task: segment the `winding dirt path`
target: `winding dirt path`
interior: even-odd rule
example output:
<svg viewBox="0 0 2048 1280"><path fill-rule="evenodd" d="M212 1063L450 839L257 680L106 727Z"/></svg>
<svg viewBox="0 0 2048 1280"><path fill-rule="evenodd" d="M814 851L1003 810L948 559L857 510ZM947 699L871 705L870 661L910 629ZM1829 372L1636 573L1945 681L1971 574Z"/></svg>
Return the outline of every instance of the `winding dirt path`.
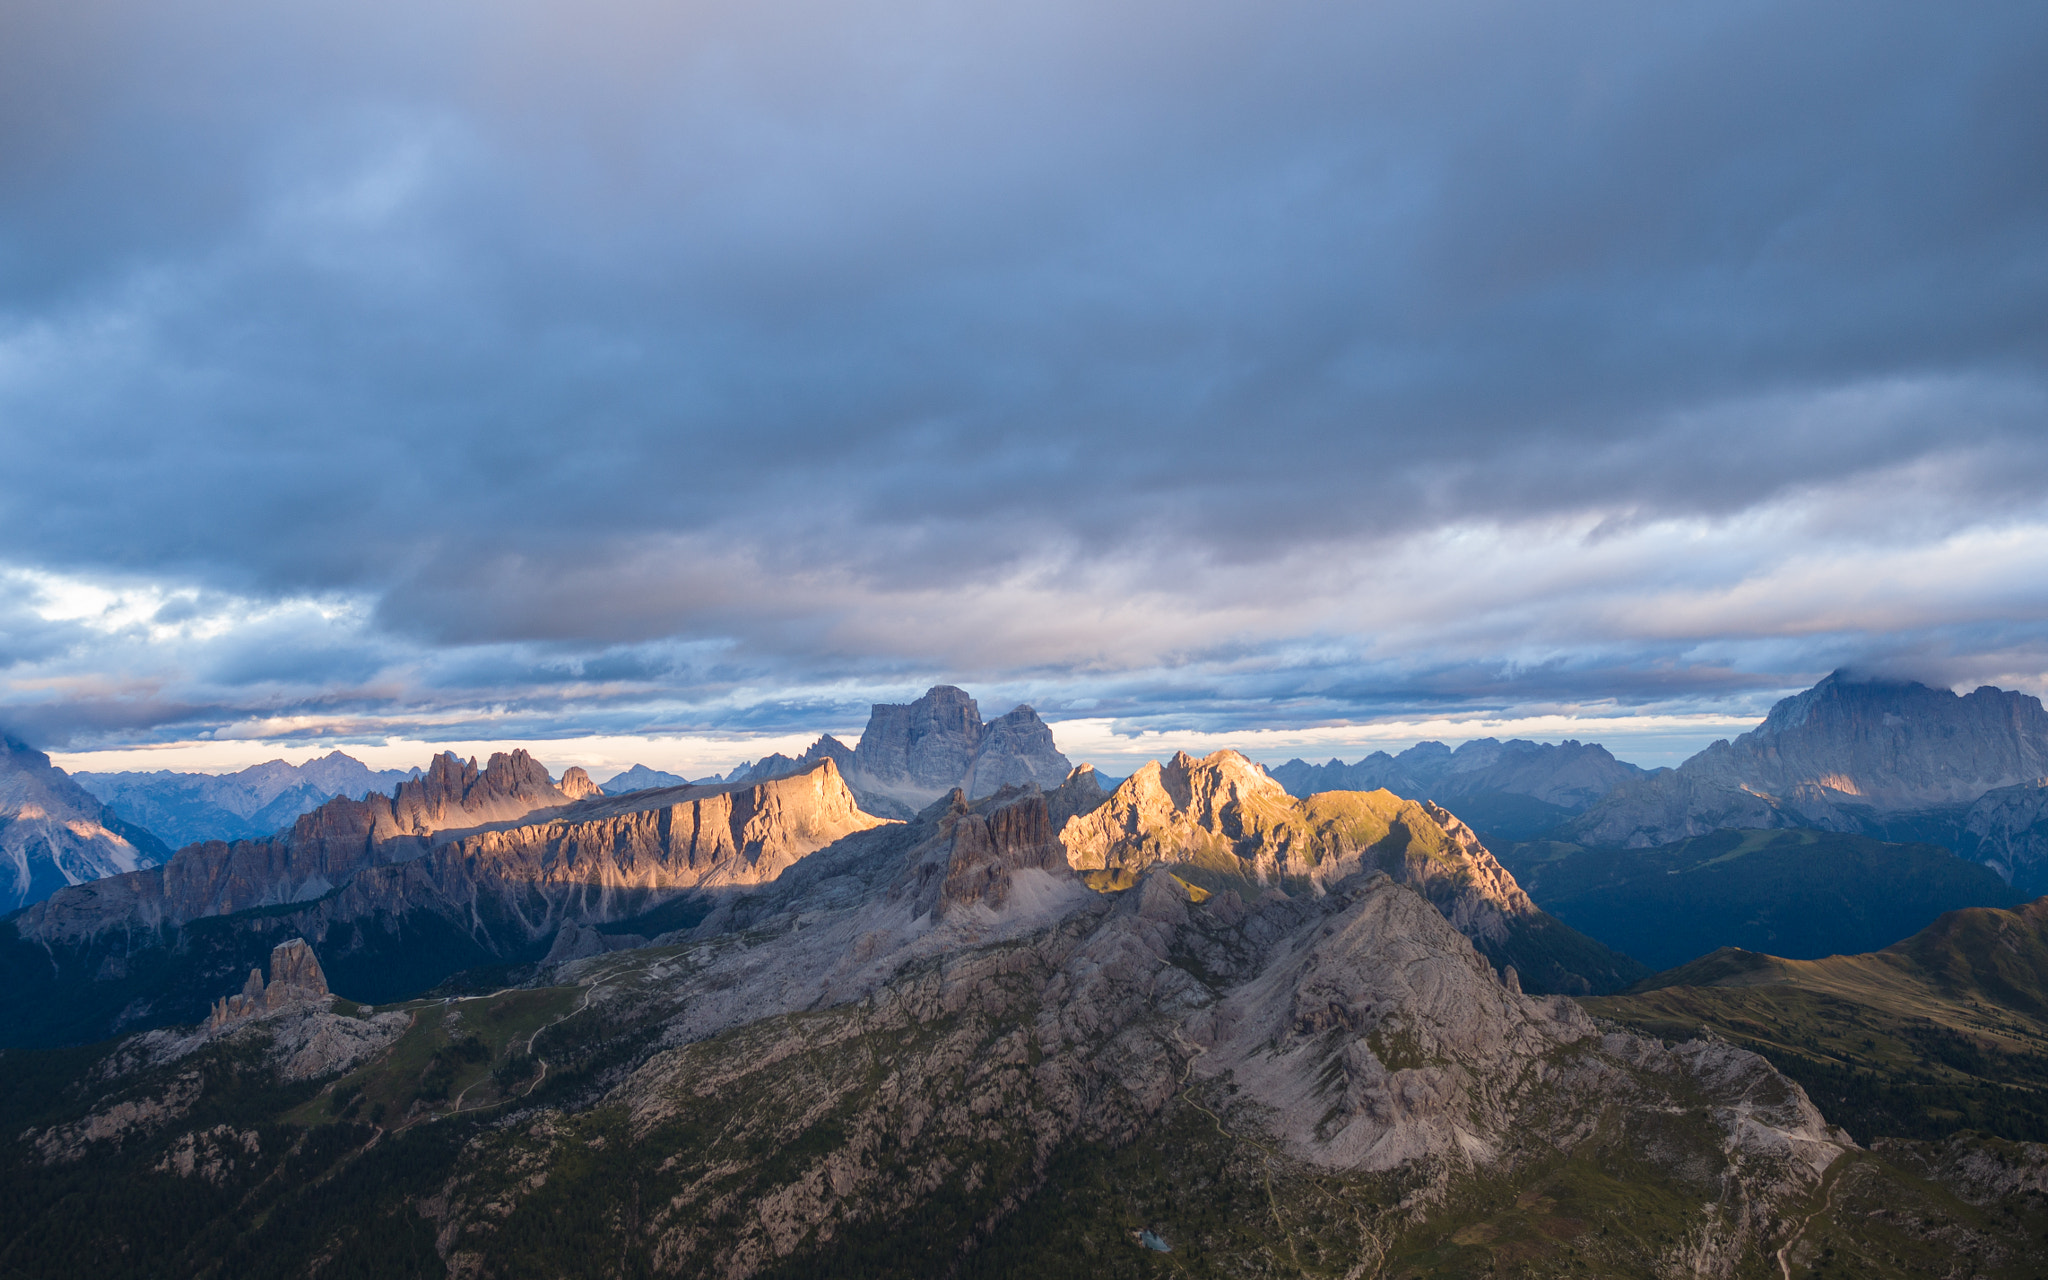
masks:
<svg viewBox="0 0 2048 1280"><path fill-rule="evenodd" d="M603 984L599 983L586 988L582 999L575 1008L542 1025L529 1035L525 1052L531 1057L539 1034L586 1010L595 994L602 989ZM468 1110L481 1111L530 1096L545 1080L548 1068L547 1059L538 1059L539 1072L524 1091ZM437 1120L464 1113L463 1100L470 1091L491 1077L487 1075L473 1082L459 1093L448 1111L421 1118ZM506 988L489 996L467 997L462 999L488 999L516 988Z"/></svg>
<svg viewBox="0 0 2048 1280"><path fill-rule="evenodd" d="M1786 1242L1774 1254L1784 1280L1792 1280L1788 1254L1803 1237L1813 1220L1831 1210L1833 1192L1840 1181L1835 1176L1836 1167L1842 1162L1838 1160L1822 1175L1824 1193L1823 1204L1800 1221L1799 1227Z"/></svg>

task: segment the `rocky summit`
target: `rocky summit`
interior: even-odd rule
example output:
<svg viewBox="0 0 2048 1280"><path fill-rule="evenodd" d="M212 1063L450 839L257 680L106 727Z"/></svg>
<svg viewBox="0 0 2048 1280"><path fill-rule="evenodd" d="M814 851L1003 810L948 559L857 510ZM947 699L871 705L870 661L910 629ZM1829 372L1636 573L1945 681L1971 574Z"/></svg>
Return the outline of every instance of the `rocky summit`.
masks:
<svg viewBox="0 0 2048 1280"><path fill-rule="evenodd" d="M849 783L873 812L905 818L959 786L971 799L989 795L1008 785L1029 783L1047 789L1058 786L1072 769L1068 759L1058 751L1050 729L1029 706L1018 706L993 722L984 723L975 699L954 686L936 686L911 704L874 704L866 730L843 765Z"/></svg>
<svg viewBox="0 0 2048 1280"><path fill-rule="evenodd" d="M1061 834L1071 862L1095 886L1111 890L1134 882L1147 867L1166 863L1187 881L1208 886L1297 884L1313 890L1370 869L1416 888L1486 954L1547 990L1608 990L1640 976L1641 968L1542 913L1468 826L1439 805L1400 798L1387 791L1318 793L1305 799L1290 796L1257 765L1235 751L1222 750L1198 761L1185 753L1139 768L1097 808L1069 820Z"/></svg>
<svg viewBox="0 0 2048 1280"><path fill-rule="evenodd" d="M242 991L221 998L212 1009L207 1024L210 1030L219 1030L234 1022L266 1012L281 1010L297 1003L325 1000L329 993L325 976L311 947L302 939L294 938L278 945L271 953L269 982L265 981L261 970L252 968Z"/></svg>
<svg viewBox="0 0 2048 1280"><path fill-rule="evenodd" d="M66 887L153 866L171 853L153 834L120 818L50 762L46 755L11 737L0 735L0 915L42 900Z"/></svg>
<svg viewBox="0 0 2048 1280"><path fill-rule="evenodd" d="M1967 856L1981 857L2022 887L2048 879L2048 866L2030 834L2040 816L2031 794L2048 773L2048 711L2032 696L1985 686L1963 696L1917 683L1862 680L1838 671L1805 692L1779 702L1757 728L1732 741L1719 741L1670 772L1625 784L1566 827L1571 839L1591 846L1650 847L1725 828L1761 829L1803 827L1897 839L1931 839Z"/></svg>

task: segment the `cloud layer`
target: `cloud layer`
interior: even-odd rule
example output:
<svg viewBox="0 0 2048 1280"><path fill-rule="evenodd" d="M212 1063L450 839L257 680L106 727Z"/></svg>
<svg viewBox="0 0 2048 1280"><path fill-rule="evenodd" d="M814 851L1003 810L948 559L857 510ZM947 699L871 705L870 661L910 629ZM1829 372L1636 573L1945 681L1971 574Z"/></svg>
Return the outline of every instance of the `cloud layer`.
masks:
<svg viewBox="0 0 2048 1280"><path fill-rule="evenodd" d="M1976 5L1965 18L1906 6L1728 5L1691 13L1626 5L1093 3L305 4L107 2L9 13L0 62L0 718L74 749L189 740L522 739L858 726L867 702L942 680L1135 729L1217 732L1449 716L1740 714L1845 662L1947 681L2041 687L2048 609L2048 20L2035 5Z"/></svg>

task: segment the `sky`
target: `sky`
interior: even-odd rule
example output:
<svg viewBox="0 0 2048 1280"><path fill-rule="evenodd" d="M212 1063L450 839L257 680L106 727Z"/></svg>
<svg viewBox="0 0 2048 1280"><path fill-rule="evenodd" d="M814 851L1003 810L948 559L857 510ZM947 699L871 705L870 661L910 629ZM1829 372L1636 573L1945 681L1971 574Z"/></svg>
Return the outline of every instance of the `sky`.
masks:
<svg viewBox="0 0 2048 1280"><path fill-rule="evenodd" d="M2048 8L2038 5L1223 2L1219 0L703 0L0 3L0 723L75 767L224 768L340 747L381 766L441 748L526 744L551 763L703 771L863 726L869 705L957 683L993 714L1030 701L1073 756L1120 768L1185 744L1319 758L1479 735L1598 740L1642 764L1673 763L1833 670L2048 692Z"/></svg>

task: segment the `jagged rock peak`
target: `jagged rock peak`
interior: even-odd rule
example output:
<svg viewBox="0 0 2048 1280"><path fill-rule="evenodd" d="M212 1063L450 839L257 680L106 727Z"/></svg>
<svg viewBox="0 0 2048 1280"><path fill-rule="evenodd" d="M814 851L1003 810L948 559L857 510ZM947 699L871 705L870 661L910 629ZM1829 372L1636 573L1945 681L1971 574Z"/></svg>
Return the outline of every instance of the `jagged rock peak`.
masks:
<svg viewBox="0 0 2048 1280"><path fill-rule="evenodd" d="M911 899L916 909L943 920L979 905L1000 913L1020 886L1036 877L1040 888L1081 893L1053 825L1045 793L1033 784L1006 787L992 796L971 803L959 787L920 815L920 822L936 822L936 831L906 857L906 868L889 893L893 899Z"/></svg>
<svg viewBox="0 0 2048 1280"><path fill-rule="evenodd" d="M873 704L869 722L853 752L852 765L855 775L879 785L898 785L942 794L965 779L984 729L976 700L957 687L940 684L910 704Z"/></svg>
<svg viewBox="0 0 2048 1280"><path fill-rule="evenodd" d="M1050 729L1030 706L1021 704L993 722L984 723L975 699L957 687L940 684L910 704L873 704L869 723L845 764L846 777L859 795L897 802L912 813L960 786L970 800L993 794L1005 786L1031 784L1048 790L1061 784L1072 765L1058 750Z"/></svg>
<svg viewBox="0 0 2048 1280"><path fill-rule="evenodd" d="M855 753L834 737L828 734L819 736L800 756L793 758L781 753L774 753L755 762L743 763L725 775L723 781L729 784L752 784L805 771L821 760L832 760L843 773Z"/></svg>
<svg viewBox="0 0 2048 1280"><path fill-rule="evenodd" d="M603 794L603 790L590 778L585 770L578 766L571 766L564 772L557 788L572 800Z"/></svg>
<svg viewBox="0 0 2048 1280"><path fill-rule="evenodd" d="M602 785L606 795L618 796L641 790L658 789L691 785L693 780L675 774L651 769L644 765L636 764L614 776Z"/></svg>
<svg viewBox="0 0 2048 1280"><path fill-rule="evenodd" d="M1093 888L1128 888L1152 864L1187 866L1189 875L1241 877L1263 884L1304 881L1317 889L1360 871L1380 870L1420 890L1463 934L1494 944L1506 938L1510 920L1536 915L1535 905L1467 826L1439 806L1400 798L1389 792L1324 792L1302 800L1289 795L1259 767L1237 751L1223 750L1198 760L1179 752L1171 761L1148 763L1125 780L1100 808L1068 820L1059 833L1071 864Z"/></svg>
<svg viewBox="0 0 2048 1280"><path fill-rule="evenodd" d="M400 826L423 836L446 828L522 817L536 809L578 799L557 786L544 766L523 748L492 754L486 766L480 771L474 758L464 762L450 752L435 757L422 777L400 784L392 802ZM581 786L589 786L588 776L578 769Z"/></svg>
<svg viewBox="0 0 2048 1280"><path fill-rule="evenodd" d="M252 969L241 992L217 1000L208 1020L208 1029L216 1030L255 1016L327 999L330 992L323 971L311 946L301 938L293 938L274 947L270 959L270 981L266 984L260 969Z"/></svg>
<svg viewBox="0 0 2048 1280"><path fill-rule="evenodd" d="M1084 763L1074 767L1058 787L1047 793L1047 804L1055 830L1062 828L1069 819L1092 812L1108 800L1110 793L1103 788L1099 774L1093 765Z"/></svg>

